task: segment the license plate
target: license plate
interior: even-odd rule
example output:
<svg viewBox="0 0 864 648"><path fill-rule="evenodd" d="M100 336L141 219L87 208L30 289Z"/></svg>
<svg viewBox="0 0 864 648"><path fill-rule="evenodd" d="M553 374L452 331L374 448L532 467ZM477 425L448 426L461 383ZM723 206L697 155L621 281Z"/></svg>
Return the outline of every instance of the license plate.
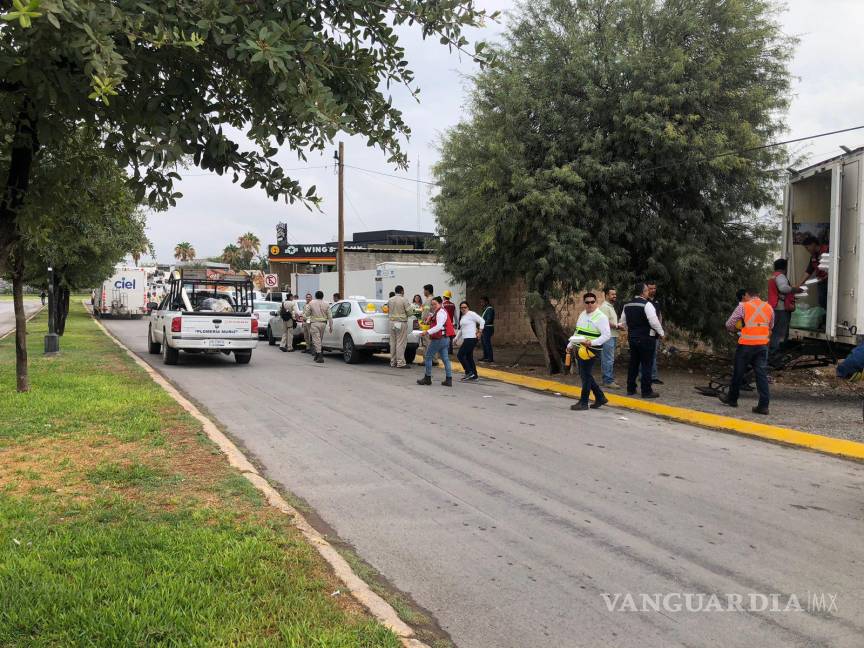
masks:
<svg viewBox="0 0 864 648"><path fill-rule="evenodd" d="M220 339L212 339L207 341L207 346L211 348L222 347L227 346L227 341Z"/></svg>

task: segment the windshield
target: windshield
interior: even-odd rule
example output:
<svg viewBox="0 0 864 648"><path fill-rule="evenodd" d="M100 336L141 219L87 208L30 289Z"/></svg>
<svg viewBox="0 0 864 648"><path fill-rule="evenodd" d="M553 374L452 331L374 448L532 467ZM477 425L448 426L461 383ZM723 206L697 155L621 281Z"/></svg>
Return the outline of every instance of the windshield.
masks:
<svg viewBox="0 0 864 648"><path fill-rule="evenodd" d="M253 310L258 311L269 311L278 310L281 305L279 302L269 301L255 301L253 304Z"/></svg>
<svg viewBox="0 0 864 648"><path fill-rule="evenodd" d="M357 301L358 305L362 313L370 314L377 313L385 313L387 312L385 308L387 302L382 300L381 301L375 300L365 300L363 301Z"/></svg>

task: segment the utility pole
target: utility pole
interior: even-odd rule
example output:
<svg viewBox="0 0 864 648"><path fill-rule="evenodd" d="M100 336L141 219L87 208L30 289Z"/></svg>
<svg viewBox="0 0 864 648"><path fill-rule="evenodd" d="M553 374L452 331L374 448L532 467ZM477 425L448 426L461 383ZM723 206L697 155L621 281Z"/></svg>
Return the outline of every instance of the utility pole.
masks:
<svg viewBox="0 0 864 648"><path fill-rule="evenodd" d="M340 141L338 153L338 237L337 260L338 284L338 290L340 298L345 299L345 291L344 246L345 242L344 223L344 143Z"/></svg>

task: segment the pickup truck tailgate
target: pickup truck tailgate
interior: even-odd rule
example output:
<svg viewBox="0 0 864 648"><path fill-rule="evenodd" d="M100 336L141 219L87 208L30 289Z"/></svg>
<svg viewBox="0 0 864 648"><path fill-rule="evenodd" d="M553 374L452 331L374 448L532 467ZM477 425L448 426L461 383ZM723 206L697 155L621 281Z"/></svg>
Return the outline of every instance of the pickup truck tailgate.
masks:
<svg viewBox="0 0 864 648"><path fill-rule="evenodd" d="M182 315L181 334L185 337L193 338L197 337L220 338L248 338L251 334L251 318L237 316L233 314L215 314L211 315Z"/></svg>

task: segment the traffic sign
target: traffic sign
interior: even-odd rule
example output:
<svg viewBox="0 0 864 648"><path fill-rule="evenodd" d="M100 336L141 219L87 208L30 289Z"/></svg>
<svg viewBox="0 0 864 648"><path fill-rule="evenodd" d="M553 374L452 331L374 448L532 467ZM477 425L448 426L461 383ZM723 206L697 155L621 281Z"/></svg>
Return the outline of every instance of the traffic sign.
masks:
<svg viewBox="0 0 864 648"><path fill-rule="evenodd" d="M278 275L274 274L266 274L264 277L264 283L265 287L270 288L274 288L278 287Z"/></svg>

